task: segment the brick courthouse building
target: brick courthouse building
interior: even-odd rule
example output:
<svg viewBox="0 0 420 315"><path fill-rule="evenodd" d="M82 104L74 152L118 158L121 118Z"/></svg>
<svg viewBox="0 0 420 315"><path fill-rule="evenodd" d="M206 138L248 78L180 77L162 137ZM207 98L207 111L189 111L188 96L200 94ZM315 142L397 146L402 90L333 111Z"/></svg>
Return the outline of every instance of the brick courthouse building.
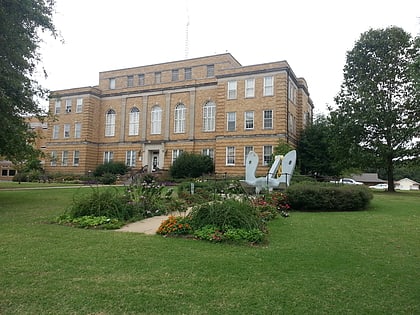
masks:
<svg viewBox="0 0 420 315"><path fill-rule="evenodd" d="M182 152L192 152L209 155L213 158L216 172L243 176L245 157L250 150L254 150L260 157L259 173L264 174L275 146L283 139L292 145L296 145L299 133L312 118L313 106L304 78L297 78L286 61L275 62L248 66L242 66L230 53L99 73L99 86L83 87L54 91L51 96L49 109L57 118L49 122L44 152L49 156L44 168L50 173L88 174L99 164L109 161L122 161L137 170L145 166L150 171L154 168L167 169Z"/></svg>

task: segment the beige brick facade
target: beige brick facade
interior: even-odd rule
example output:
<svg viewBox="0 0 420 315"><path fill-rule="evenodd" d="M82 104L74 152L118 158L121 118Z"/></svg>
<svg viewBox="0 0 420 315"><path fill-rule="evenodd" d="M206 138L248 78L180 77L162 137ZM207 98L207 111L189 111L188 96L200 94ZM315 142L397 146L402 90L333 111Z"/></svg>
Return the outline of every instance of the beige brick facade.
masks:
<svg viewBox="0 0 420 315"><path fill-rule="evenodd" d="M54 91L50 101L50 111L55 114L55 119L49 122L45 151L50 158L45 164L46 171L79 174L87 174L104 161L109 160L126 162L137 170L147 165L150 171L153 165L167 170L175 157L183 151L213 155L216 172L232 175L244 175L245 150L253 149L260 157L259 173L263 174L268 170L264 162L264 151L266 158L282 138L292 145L296 145L299 134L312 117L313 107L305 80L296 77L286 61L248 66L242 66L229 53L218 55L126 69L100 72L98 86Z"/></svg>

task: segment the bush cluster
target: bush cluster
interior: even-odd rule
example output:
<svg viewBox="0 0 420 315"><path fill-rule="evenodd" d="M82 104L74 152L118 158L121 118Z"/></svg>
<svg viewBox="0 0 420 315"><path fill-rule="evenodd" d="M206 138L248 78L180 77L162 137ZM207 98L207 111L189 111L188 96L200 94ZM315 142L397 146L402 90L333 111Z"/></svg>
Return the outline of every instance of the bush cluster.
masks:
<svg viewBox="0 0 420 315"><path fill-rule="evenodd" d="M368 205L373 196L371 191L365 186L353 185L343 185L339 186L326 183L302 183L300 184L292 185L285 190L291 206L294 210L311 211L353 211L365 209Z"/></svg>
<svg viewBox="0 0 420 315"><path fill-rule="evenodd" d="M194 153L184 152L177 158L171 166L169 171L171 176L175 178L196 178L201 176L205 174L213 172L214 168L214 164L212 159L208 156L196 154Z"/></svg>

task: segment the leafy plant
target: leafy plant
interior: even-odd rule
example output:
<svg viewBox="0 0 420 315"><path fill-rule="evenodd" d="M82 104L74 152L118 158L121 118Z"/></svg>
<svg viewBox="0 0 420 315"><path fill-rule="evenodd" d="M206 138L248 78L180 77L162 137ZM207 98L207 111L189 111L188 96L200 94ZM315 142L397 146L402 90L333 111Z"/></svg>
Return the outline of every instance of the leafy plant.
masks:
<svg viewBox="0 0 420 315"><path fill-rule="evenodd" d="M184 152L176 159L170 168L170 173L172 177L177 178L195 178L203 175L209 173L213 172L214 168L214 163L212 159L208 156L196 154L194 153Z"/></svg>
<svg viewBox="0 0 420 315"><path fill-rule="evenodd" d="M335 185L318 183L303 183L290 186L286 191L291 207L296 210L311 211L352 211L365 209L368 205L373 196L371 191L365 186L353 185L343 185L339 186Z"/></svg>
<svg viewBox="0 0 420 315"><path fill-rule="evenodd" d="M97 166L93 173L94 176L99 177L104 175L105 174L123 175L127 173L128 169L128 167L124 164L126 163L115 161L117 162L111 161Z"/></svg>
<svg viewBox="0 0 420 315"><path fill-rule="evenodd" d="M56 218L55 222L66 225L70 225L75 227L84 228L89 228L112 229L117 229L123 226L124 223L116 219L112 219L105 216L96 217L94 216L86 216L78 217L74 218L69 215L63 215Z"/></svg>
<svg viewBox="0 0 420 315"><path fill-rule="evenodd" d="M193 227L198 229L207 225L213 225L222 228L228 227L251 229L256 228L260 228L263 226L263 222L259 219L258 212L252 204L246 200L239 200L229 199L221 202L218 201L201 205L193 208L190 215Z"/></svg>

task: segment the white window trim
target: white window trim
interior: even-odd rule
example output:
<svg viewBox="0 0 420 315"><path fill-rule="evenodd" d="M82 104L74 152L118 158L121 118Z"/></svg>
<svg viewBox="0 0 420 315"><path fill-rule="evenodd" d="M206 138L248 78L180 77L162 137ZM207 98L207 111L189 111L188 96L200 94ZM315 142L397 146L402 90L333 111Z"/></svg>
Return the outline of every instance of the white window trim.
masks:
<svg viewBox="0 0 420 315"><path fill-rule="evenodd" d="M115 128L116 114L114 110L110 110L106 113L105 122L105 136L108 137L115 136Z"/></svg>
<svg viewBox="0 0 420 315"><path fill-rule="evenodd" d="M263 129L269 130L274 129L274 111L272 110L263 110ZM267 112L271 112L271 119L270 117L271 123L271 127L267 127L266 124L266 120L268 120L269 119L265 117L265 113Z"/></svg>
<svg viewBox="0 0 420 315"><path fill-rule="evenodd" d="M230 100L237 99L237 81L235 80L231 80L233 81L228 81L227 86L227 99Z"/></svg>
<svg viewBox="0 0 420 315"><path fill-rule="evenodd" d="M266 148L270 147L271 148L271 152L269 158L271 160L273 153L273 146L263 146L263 152L262 165L264 166L268 166L271 161L265 161L266 154L264 153L266 153L265 148Z"/></svg>
<svg viewBox="0 0 420 315"><path fill-rule="evenodd" d="M215 130L216 107L216 104L211 101L206 103L203 107L203 131L206 132L214 132Z"/></svg>
<svg viewBox="0 0 420 315"><path fill-rule="evenodd" d="M151 114L151 134L161 134L162 114L162 110L160 106L158 105L156 105L152 107Z"/></svg>
<svg viewBox="0 0 420 315"><path fill-rule="evenodd" d="M129 131L128 135L130 136L134 136L139 134L139 129L140 113L139 109L137 107L133 107L130 111L129 116Z"/></svg>
<svg viewBox="0 0 420 315"><path fill-rule="evenodd" d="M255 126L255 115L254 111L246 111L244 114L244 129L247 130L254 130ZM252 127L247 127L247 115L248 113L252 114Z"/></svg>
<svg viewBox="0 0 420 315"><path fill-rule="evenodd" d="M76 113L81 113L83 110L83 98L77 98L76 105Z"/></svg>
<svg viewBox="0 0 420 315"><path fill-rule="evenodd" d="M176 106L174 116L174 133L185 133L186 127L186 107L184 104L180 103Z"/></svg>
<svg viewBox="0 0 420 315"><path fill-rule="evenodd" d="M274 94L274 76L267 76L262 80L264 81L263 86L263 96L273 96ZM267 85L267 82L270 77L271 79L271 85ZM268 92L268 89L270 89L270 92Z"/></svg>
<svg viewBox="0 0 420 315"><path fill-rule="evenodd" d="M226 165L230 166L235 165L236 155L236 148L233 146L230 146L226 147ZM233 149L233 163L229 162L229 150L232 149Z"/></svg>
<svg viewBox="0 0 420 315"><path fill-rule="evenodd" d="M79 166L80 160L80 151L76 150L74 151L73 152L73 166ZM76 160L77 158L77 162L76 164Z"/></svg>
<svg viewBox="0 0 420 315"><path fill-rule="evenodd" d="M81 138L81 123L77 122L74 125L74 138L77 139Z"/></svg>
<svg viewBox="0 0 420 315"><path fill-rule="evenodd" d="M251 98L255 97L255 80L254 78L250 78L245 80L245 98Z"/></svg>
<svg viewBox="0 0 420 315"><path fill-rule="evenodd" d="M236 131L236 112L228 112L227 115L227 131ZM233 129L229 129L229 123L233 123ZM229 120L230 117L231 119L230 115L233 115L234 120Z"/></svg>

